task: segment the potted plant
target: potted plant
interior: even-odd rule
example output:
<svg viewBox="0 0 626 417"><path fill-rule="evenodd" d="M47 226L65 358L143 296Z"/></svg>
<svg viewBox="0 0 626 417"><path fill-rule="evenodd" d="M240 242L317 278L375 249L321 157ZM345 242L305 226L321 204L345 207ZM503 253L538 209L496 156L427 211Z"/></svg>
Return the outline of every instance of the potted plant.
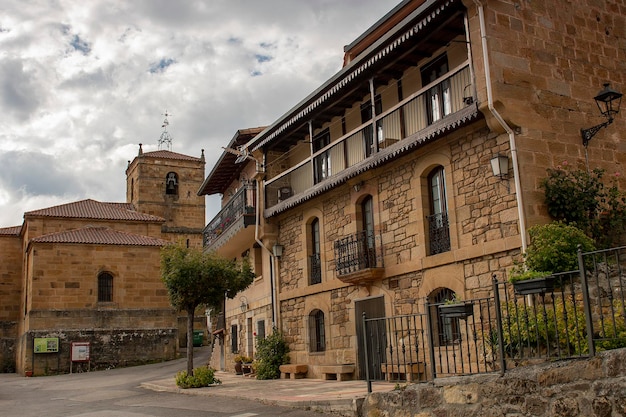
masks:
<svg viewBox="0 0 626 417"><path fill-rule="evenodd" d="M445 304L439 305L440 314L444 317L453 318L466 318L473 315L473 307L474 307L472 302L465 302L458 298L455 294L452 298L444 301Z"/></svg>
<svg viewBox="0 0 626 417"><path fill-rule="evenodd" d="M530 270L519 271L512 274L509 280L513 285L516 293L520 295L537 294L552 291L554 287L555 278L551 272Z"/></svg>
<svg viewBox="0 0 626 417"><path fill-rule="evenodd" d="M241 375L244 373L243 368L243 364L245 363L247 364L252 362L252 360L249 356L239 354L234 357L235 367L235 371L236 375Z"/></svg>

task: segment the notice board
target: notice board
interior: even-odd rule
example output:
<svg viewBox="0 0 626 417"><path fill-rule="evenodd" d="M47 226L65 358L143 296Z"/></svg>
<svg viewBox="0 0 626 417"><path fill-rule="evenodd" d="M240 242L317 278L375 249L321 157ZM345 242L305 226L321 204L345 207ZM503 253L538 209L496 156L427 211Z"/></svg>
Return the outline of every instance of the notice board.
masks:
<svg viewBox="0 0 626 417"><path fill-rule="evenodd" d="M90 342L71 342L71 362L90 362Z"/></svg>

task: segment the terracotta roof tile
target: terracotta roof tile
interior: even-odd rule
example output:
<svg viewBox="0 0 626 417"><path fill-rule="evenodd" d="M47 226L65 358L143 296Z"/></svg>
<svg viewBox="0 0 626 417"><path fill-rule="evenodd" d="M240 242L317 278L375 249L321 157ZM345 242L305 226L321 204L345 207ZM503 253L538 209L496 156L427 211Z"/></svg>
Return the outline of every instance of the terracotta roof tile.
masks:
<svg viewBox="0 0 626 417"><path fill-rule="evenodd" d="M159 151L146 152L141 155L144 157L148 157L159 158L179 160L198 161L202 161L202 159L186 155L165 150L157 150Z"/></svg>
<svg viewBox="0 0 626 417"><path fill-rule="evenodd" d="M163 218L135 211L131 204L123 203L104 203L89 199L75 202L38 210L27 212L23 216L44 217L81 218L85 219L116 220L144 221L149 222L161 222L165 221Z"/></svg>
<svg viewBox="0 0 626 417"><path fill-rule="evenodd" d="M171 242L169 242L161 239L119 231L104 227L87 227L79 229L54 233L37 237L31 240L31 242L40 243L62 243L85 244L116 245L149 246L163 246Z"/></svg>
<svg viewBox="0 0 626 417"><path fill-rule="evenodd" d="M10 227L0 228L0 236L19 236L21 231L22 226L12 226L14 227Z"/></svg>

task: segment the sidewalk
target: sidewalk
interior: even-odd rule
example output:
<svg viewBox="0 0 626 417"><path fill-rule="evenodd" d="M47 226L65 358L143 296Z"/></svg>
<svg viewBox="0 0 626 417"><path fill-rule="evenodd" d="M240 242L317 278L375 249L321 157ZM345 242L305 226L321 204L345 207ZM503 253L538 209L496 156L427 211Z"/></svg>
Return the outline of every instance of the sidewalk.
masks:
<svg viewBox="0 0 626 417"><path fill-rule="evenodd" d="M174 377L142 383L141 387L157 391L165 391L191 395L224 396L258 401L263 403L295 408L301 408L347 416L355 416L357 407L367 394L367 384L364 380L350 381L327 381L316 379L296 379L260 380L244 376L239 376L232 373L218 371L215 376L222 381L221 385L209 387L192 389L180 389L176 386ZM373 392L384 392L392 390L396 387L394 383L375 382L372 386Z"/></svg>

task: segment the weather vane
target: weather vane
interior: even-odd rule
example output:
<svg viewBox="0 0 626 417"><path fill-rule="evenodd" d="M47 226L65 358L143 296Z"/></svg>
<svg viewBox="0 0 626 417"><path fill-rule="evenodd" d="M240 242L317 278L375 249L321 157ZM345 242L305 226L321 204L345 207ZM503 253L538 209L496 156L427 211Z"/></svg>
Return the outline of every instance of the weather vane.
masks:
<svg viewBox="0 0 626 417"><path fill-rule="evenodd" d="M169 124L167 117L171 115L166 110L164 114L165 118L162 125L163 129L164 129L159 138L158 143L158 149L161 150L165 147L169 151L171 151L172 143L172 139L171 135L167 132L167 127Z"/></svg>

